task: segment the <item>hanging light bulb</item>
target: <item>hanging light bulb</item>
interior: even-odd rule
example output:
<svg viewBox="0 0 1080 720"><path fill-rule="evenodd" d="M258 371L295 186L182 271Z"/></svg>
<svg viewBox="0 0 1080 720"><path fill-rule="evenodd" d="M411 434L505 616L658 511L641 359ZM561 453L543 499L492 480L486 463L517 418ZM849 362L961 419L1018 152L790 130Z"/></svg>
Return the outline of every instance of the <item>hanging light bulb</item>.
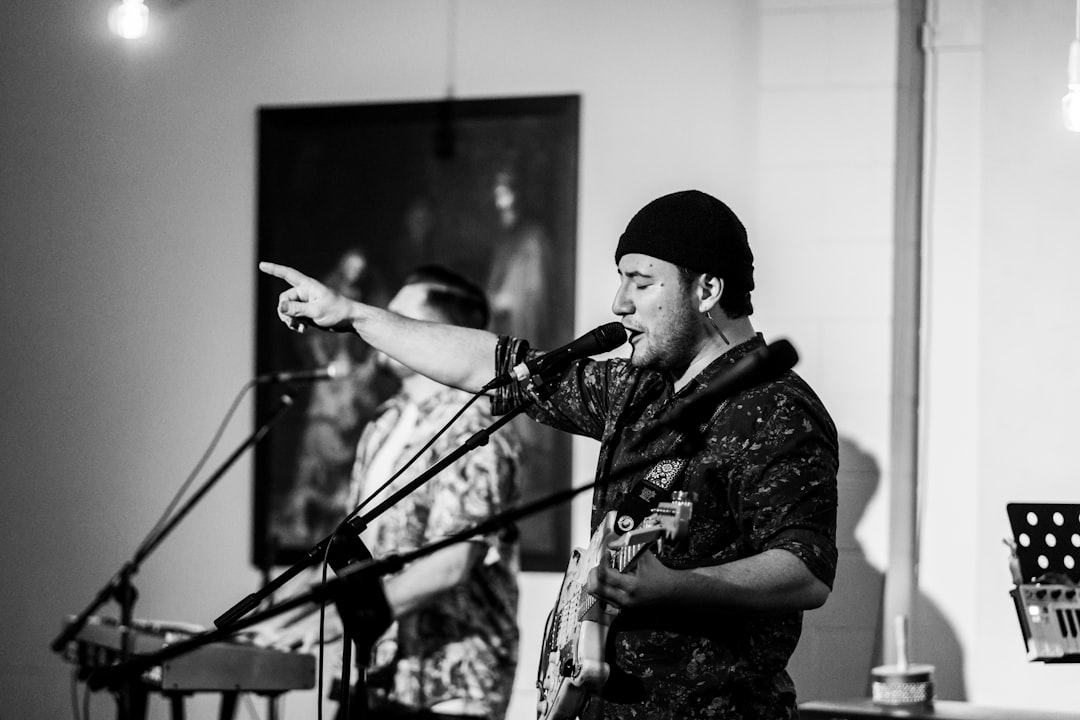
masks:
<svg viewBox="0 0 1080 720"><path fill-rule="evenodd" d="M146 35L148 29L149 11L143 0L122 0L110 9L109 16L109 24L112 32L125 39L139 39Z"/></svg>
<svg viewBox="0 0 1080 720"><path fill-rule="evenodd" d="M1076 9L1076 35L1070 46L1068 66L1068 91L1062 100L1063 120L1066 129L1075 132L1080 132L1080 0L1077 0Z"/></svg>

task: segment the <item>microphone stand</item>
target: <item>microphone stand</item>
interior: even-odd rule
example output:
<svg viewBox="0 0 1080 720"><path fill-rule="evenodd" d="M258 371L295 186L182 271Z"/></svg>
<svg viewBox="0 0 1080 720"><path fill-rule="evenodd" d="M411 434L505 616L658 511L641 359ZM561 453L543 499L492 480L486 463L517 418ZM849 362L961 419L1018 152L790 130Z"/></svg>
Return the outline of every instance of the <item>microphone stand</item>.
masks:
<svg viewBox="0 0 1080 720"><path fill-rule="evenodd" d="M452 545L479 535L492 533L527 517L568 501L580 493L595 487L597 480L583 485L556 492L521 506L499 513L472 527L404 554L393 554L379 560L369 559L355 563L336 572L337 576L311 587L309 591L284 600L274 606L235 619L227 626L220 626L165 647L151 654L139 655L95 672L87 679L88 686L94 690L113 685L130 676L140 674L169 660L229 636L238 631L308 603L322 603L348 592L348 583L360 580L372 580L398 571L407 564ZM654 458L634 461L621 468L610 480L631 475L655 464ZM343 687L343 694L349 689Z"/></svg>
<svg viewBox="0 0 1080 720"><path fill-rule="evenodd" d="M316 586L310 590L257 613L249 614L265 597L314 562L335 541L336 531L313 547L305 558L258 591L246 597L215 620L216 629L199 634L149 655L137 656L93 673L87 680L92 690L112 684L133 673L142 672L163 662L304 604L333 598L336 603L345 591L344 583L357 577L378 577L398 571L408 563L458 542L502 528L522 518L569 500L579 493L597 485L595 481L582 486L555 493L523 506L496 515L470 529L402 555L394 554L380 560L366 558L334 571L338 576ZM464 454L486 443L492 434L535 402L529 398L496 420L491 426L475 433L464 444L409 483L365 516L344 521L337 530L348 526L359 534L369 522ZM665 455L670 456L695 452L704 440L699 434L687 438L679 437ZM637 460L625 466L610 480L630 475L655 464L654 458ZM541 397L553 390L539 374L531 383ZM737 392L739 387L726 387L716 393L718 401ZM342 682L343 709L347 707L349 688ZM347 630L344 644L351 642ZM358 545L365 551L357 536Z"/></svg>
<svg viewBox="0 0 1080 720"><path fill-rule="evenodd" d="M168 523L151 533L138 548L134 557L126 562L117 573L98 593L88 606L66 626L50 645L54 652L61 653L86 625L91 615L102 605L111 599L115 599L120 606L121 653L121 665L131 657L134 644L134 635L132 626L134 605L138 594L131 580L144 561L247 449L259 441L293 404L293 398L287 390L282 395L278 405L263 423L238 447L173 516ZM145 715L145 697L134 698L132 684L129 680L114 690L117 696L119 720L138 720Z"/></svg>
<svg viewBox="0 0 1080 720"><path fill-rule="evenodd" d="M348 581L366 577L378 577L396 572L409 563L454 544L501 529L523 518L568 501L578 494L595 486L594 482L556 492L527 504L499 513L468 529L403 554L393 554L379 560L371 559L357 563L338 571L337 576L313 586L306 592L285 600L271 607L236 619L228 626L215 628L170 645L152 654L140 655L95 672L87 680L92 690L111 685L127 676L143 672L166 661L228 636L235 632L305 604L322 602L341 593ZM620 470L617 477L636 472L645 467L651 467L656 460L641 460L630 464Z"/></svg>

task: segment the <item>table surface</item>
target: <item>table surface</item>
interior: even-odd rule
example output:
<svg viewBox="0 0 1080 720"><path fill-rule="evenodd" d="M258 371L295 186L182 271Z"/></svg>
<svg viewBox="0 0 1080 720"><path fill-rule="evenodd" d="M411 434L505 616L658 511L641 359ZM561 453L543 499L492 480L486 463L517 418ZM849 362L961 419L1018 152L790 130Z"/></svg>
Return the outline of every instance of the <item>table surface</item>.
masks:
<svg viewBox="0 0 1080 720"><path fill-rule="evenodd" d="M868 699L833 701L810 701L799 704L800 720L824 720L860 718L904 718L914 720L1080 720L1080 713L1074 713L981 706L959 701L936 700L931 707L897 707L877 705Z"/></svg>

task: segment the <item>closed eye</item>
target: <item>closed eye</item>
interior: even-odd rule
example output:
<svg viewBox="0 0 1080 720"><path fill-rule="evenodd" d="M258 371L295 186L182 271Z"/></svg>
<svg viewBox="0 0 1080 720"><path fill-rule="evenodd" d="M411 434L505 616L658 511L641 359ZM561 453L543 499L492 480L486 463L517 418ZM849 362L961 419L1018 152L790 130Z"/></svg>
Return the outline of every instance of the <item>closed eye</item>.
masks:
<svg viewBox="0 0 1080 720"><path fill-rule="evenodd" d="M628 280L638 289L643 289L651 285L653 280L652 276L651 276L634 271L622 274L623 279Z"/></svg>

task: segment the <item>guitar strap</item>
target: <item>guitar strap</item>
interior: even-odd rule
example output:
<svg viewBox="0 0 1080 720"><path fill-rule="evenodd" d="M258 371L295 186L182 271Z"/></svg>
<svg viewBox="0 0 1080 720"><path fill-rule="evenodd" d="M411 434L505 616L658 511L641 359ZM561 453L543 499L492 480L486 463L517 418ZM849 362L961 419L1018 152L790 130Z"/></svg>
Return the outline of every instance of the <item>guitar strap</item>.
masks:
<svg viewBox="0 0 1080 720"><path fill-rule="evenodd" d="M673 450L684 446L682 432L677 432L672 437L655 465L631 487L617 508L615 529L620 535L637 527L656 507L659 503L669 501L676 490L681 484L690 458L684 457L670 457ZM712 425L727 404L726 400L719 404L712 414L698 429L699 436L704 436L705 431Z"/></svg>
<svg viewBox="0 0 1080 720"><path fill-rule="evenodd" d="M677 483L681 478L687 464L687 458L662 458L641 478L630 489L618 506L614 530L621 534L634 529L654 510L659 503L669 501Z"/></svg>

